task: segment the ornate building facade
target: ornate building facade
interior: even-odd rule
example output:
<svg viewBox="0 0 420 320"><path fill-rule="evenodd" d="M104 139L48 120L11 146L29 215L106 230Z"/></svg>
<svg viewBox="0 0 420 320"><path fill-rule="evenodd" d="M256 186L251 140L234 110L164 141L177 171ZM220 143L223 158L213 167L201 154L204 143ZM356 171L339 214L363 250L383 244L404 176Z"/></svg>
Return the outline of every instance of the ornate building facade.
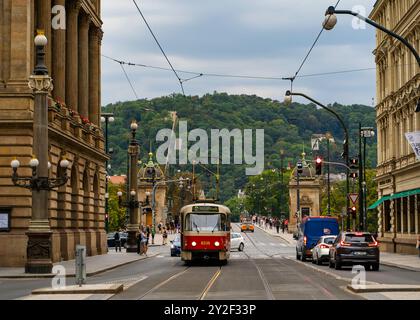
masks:
<svg viewBox="0 0 420 320"><path fill-rule="evenodd" d="M420 131L420 113L415 113L416 104L420 96L420 70L413 54L398 40L378 30L376 38L377 46L374 52L377 66L377 103L378 157L377 177L378 187L378 201L369 207L378 210L378 234L383 248L388 251L402 253L416 253L416 239L420 232L420 163L417 159L406 138L404 133ZM405 38L410 43L420 52L420 2L415 0L378 0L375 5L370 18Z"/></svg>
<svg viewBox="0 0 420 320"><path fill-rule="evenodd" d="M305 153L302 153L302 159L303 169L299 176L299 185L298 187L297 174L297 166L293 169L291 178L289 182L289 197L290 201L289 206L289 232L293 232L297 230L298 226L298 220L296 215L297 209L297 190L299 187L299 204L302 218L305 216L317 216L321 215L321 200L322 178L316 176L315 171L310 162L307 162L305 158Z"/></svg>
<svg viewBox="0 0 420 320"><path fill-rule="evenodd" d="M100 55L102 35L100 13L100 0L0 0L0 210L10 211L10 229L0 233L0 266L24 266L26 258L27 237L26 233L32 213L31 192L14 186L11 179L10 161L15 157L22 163L20 175L31 175L29 163L32 156L34 99L32 91L28 87L28 79L34 69L35 51L33 40L37 29L43 29L48 40L46 51L46 65L53 80L54 88L49 99L49 123L50 177L55 177L60 174L58 162L64 156L70 161L71 165L67 173L70 177L66 185L50 192L49 219L52 235L52 254L53 262L74 258L75 245L79 244L86 245L88 256L106 253L105 215L104 210L105 178L105 164L104 140L100 124L100 97L101 93L100 76ZM65 15L65 28L55 28L53 18L60 13Z"/></svg>

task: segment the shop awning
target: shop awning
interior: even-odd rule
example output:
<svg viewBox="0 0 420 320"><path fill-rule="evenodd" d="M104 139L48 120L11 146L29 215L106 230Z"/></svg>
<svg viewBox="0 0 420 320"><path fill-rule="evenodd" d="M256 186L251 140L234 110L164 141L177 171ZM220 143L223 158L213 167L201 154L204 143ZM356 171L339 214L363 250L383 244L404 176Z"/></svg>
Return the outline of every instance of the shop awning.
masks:
<svg viewBox="0 0 420 320"><path fill-rule="evenodd" d="M420 187L419 189L415 189L401 192L391 195L387 196L385 196L379 199L374 203L370 206L369 205L368 210L370 210L374 209L385 201L388 200L399 199L397 198L407 197L418 194L420 194Z"/></svg>
<svg viewBox="0 0 420 320"><path fill-rule="evenodd" d="M370 210L374 209L385 201L390 199L390 196L385 196L379 199L374 203L370 206L369 205L368 210Z"/></svg>

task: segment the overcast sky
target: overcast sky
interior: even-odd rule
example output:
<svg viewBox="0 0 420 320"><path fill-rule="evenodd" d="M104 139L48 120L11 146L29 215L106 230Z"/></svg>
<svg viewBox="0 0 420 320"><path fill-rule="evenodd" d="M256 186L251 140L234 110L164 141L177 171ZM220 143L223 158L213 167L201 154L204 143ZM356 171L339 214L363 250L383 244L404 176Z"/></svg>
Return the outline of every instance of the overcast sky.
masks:
<svg viewBox="0 0 420 320"><path fill-rule="evenodd" d="M136 0L172 63L176 69L207 73L277 77L291 76L295 73L320 30L326 8L335 4L336 0ZM118 59L153 66L168 67L167 63L142 20L132 0L102 0L102 17L104 24L103 54ZM370 25L363 29L353 29L351 16L339 16L337 26L331 31L325 31L299 74L303 75L375 67L373 52L375 46L375 31ZM304 92L325 103L360 104L372 105L372 100L375 96L375 70L324 76L296 78L293 90ZM285 92L290 86L289 82L274 80L254 80L235 78L201 77L185 83L185 95L201 95L215 91L236 94L255 94L259 96L282 100ZM153 98L181 91L178 81L172 72L153 69L126 66L127 72L133 83L139 98ZM118 101L134 100L135 96L129 85L119 64L103 58L102 63L102 105ZM341 0L338 9L351 9L357 5L365 6L368 15L376 0ZM188 78L192 75L180 73L181 78ZM308 102L299 98L295 101Z"/></svg>

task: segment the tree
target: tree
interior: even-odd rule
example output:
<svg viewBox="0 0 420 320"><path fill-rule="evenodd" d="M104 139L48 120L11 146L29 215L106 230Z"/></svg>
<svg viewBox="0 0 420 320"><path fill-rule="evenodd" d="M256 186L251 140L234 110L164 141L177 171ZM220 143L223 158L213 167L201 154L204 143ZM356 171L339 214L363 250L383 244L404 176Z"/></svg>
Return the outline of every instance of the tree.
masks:
<svg viewBox="0 0 420 320"><path fill-rule="evenodd" d="M125 198L125 187L109 183L108 187L109 197L108 203L109 225L109 231L116 231L125 228L126 222L126 208L120 208L118 204L118 199L117 192L122 190L123 194L123 198Z"/></svg>

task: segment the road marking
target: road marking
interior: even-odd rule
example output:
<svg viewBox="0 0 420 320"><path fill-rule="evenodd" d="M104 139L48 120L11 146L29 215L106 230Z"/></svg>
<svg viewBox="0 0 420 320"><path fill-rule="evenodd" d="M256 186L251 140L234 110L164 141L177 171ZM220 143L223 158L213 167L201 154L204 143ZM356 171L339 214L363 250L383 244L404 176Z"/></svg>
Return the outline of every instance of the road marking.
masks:
<svg viewBox="0 0 420 320"><path fill-rule="evenodd" d="M160 255L156 256L156 258L164 258L164 256L163 255Z"/></svg>
<svg viewBox="0 0 420 320"><path fill-rule="evenodd" d="M268 300L275 300L275 298L267 280L263 273L261 269L253 259L252 261L256 268L263 283L267 296Z"/></svg>
<svg viewBox="0 0 420 320"><path fill-rule="evenodd" d="M200 296L198 300L204 300L204 299L208 292L211 288L214 283L221 273L221 268L218 269L218 270L213 276L210 280L203 292Z"/></svg>
<svg viewBox="0 0 420 320"><path fill-rule="evenodd" d="M178 277L185 273L187 270L188 272L189 267L174 275L162 282L157 285L149 290L139 298L136 300L139 300L166 284Z"/></svg>

